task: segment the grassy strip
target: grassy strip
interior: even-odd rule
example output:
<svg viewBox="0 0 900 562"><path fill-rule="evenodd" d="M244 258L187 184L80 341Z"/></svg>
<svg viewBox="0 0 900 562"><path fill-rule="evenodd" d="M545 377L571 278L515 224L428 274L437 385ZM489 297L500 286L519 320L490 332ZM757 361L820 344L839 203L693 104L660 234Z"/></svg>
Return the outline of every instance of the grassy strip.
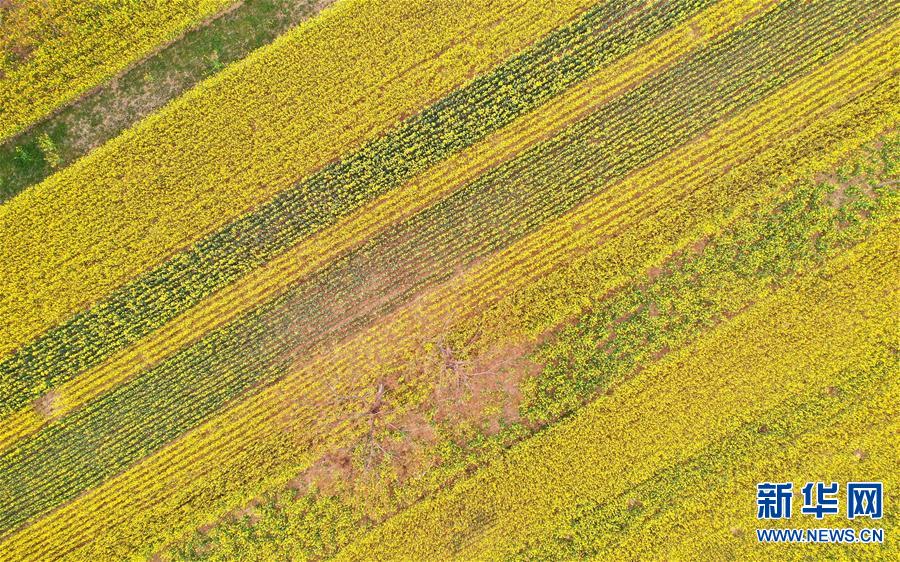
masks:
<svg viewBox="0 0 900 562"><path fill-rule="evenodd" d="M611 338L600 327L616 328L616 337L605 349L616 348L602 367L591 365L590 378L582 368L582 354L571 351L576 342L576 330L570 329L541 351L538 359L575 355L580 361L568 369L568 376L559 384L561 367L549 361L537 379L545 389L552 382L560 391L578 383L579 404L599 388L595 380L602 373L605 385L657 359L660 335L668 335L667 345L676 350L705 330L709 319L723 312L721 305L686 320L683 307L676 306L649 321L639 313L620 318L633 311L651 308L652 299L683 300L684 291L693 290L739 310L750 304L755 293L725 291L725 286L714 282L732 274L735 284L784 284L790 277L867 234L870 217L877 221L891 203L882 197L872 200L862 192L849 193L834 185L810 186L802 183L789 202L776 208L758 209L709 243L699 255L689 254L646 286L633 287L611 301L606 301L577 325L577 348L597 350L597 343ZM239 552L289 556L322 551L331 552L348 542L354 534L344 527L362 526L365 517L372 517L363 498L347 498L350 489L337 498L302 496L297 504L286 494L255 509L252 525L245 519L225 522L211 534L203 533L176 549L181 559L204 559L233 556ZM442 484L453 480L498 452L492 441L505 439L501 436L484 443L477 441L462 449L442 440L432 446L441 463L408 483L390 478L382 484L391 488L389 513L397 511L435 492ZM881 151L868 151L840 169L858 171L859 176L844 178L854 186L871 184L878 191L897 164L899 144L890 136L879 140L885 144ZM611 519L605 515L602 524L593 510L579 519L578 527L567 531L563 541L572 541L571 535L587 534L592 527L607 529L636 521L640 515L626 508L623 500ZM836 407L849 397L844 393L840 402L826 394L804 398L808 413L821 406ZM323 520L322 525L308 528L310 515L321 509L344 514L336 520ZM564 391L552 397L558 404L553 414L560 415L572 410ZM652 505L645 497L654 490L650 483L646 494L639 487L633 494L649 506L669 501L656 495ZM738 244L752 249L729 260L720 259ZM847 195L834 210L821 195ZM535 408L533 390L522 408L529 419ZM784 222L790 211L795 226L782 232L775 223ZM702 272L700 280L685 279L686 272ZM571 552L566 557L585 557L590 551ZM840 387L845 392L861 390L859 383L852 387ZM542 395L543 414L551 398ZM705 455L703 463L720 456L715 453ZM809 423L790 431L809 430ZM642 341L652 349L640 351ZM678 322L676 331L667 319ZM532 431L522 427L525 436ZM663 480L672 483L674 475Z"/></svg>
<svg viewBox="0 0 900 562"><path fill-rule="evenodd" d="M84 97L76 99L23 132L0 144L0 203L70 164L159 108L192 86L271 41L291 27L319 11L323 3L316 0L246 0L210 22L190 31L165 48L134 65L125 72Z"/></svg>
<svg viewBox="0 0 900 562"><path fill-rule="evenodd" d="M536 544L580 503L607 501L666 466L682 461L746 423L758 418L768 403L795 395L801 388L824 387L845 367L866 369L891 338L892 307L883 300L885 282L897 273L892 256L885 254L899 231L891 224L874 237L830 263L824 275L803 279L758 305L704 339L641 373L609 398L590 405L574 417L513 449L506 457L455 488L410 510L341 553L340 559L450 557L484 559L510 556L523 545Z"/></svg>
<svg viewBox="0 0 900 562"><path fill-rule="evenodd" d="M0 364L0 396L8 412L19 408L48 389L103 361L115 352L149 334L228 283L234 281L289 248L301 238L334 223L364 203L392 189L416 173L485 136L588 75L601 64L637 46L657 32L684 19L696 6L688 2L681 12L668 8L663 15L651 10L631 20L633 27L608 28L608 23L623 13L626 6L591 11L582 19L465 88L454 93L398 129L276 198L272 203L243 218L112 294L109 298L53 329ZM535 74L547 78L539 85L531 79Z"/></svg>
<svg viewBox="0 0 900 562"><path fill-rule="evenodd" d="M5 6L0 13L0 112L0 139L7 139L78 96L105 81L185 30L228 6L232 0L204 0L200 2L175 1L169 2L80 2L67 0L48 6L44 3L26 3L20 6Z"/></svg>
<svg viewBox="0 0 900 562"><path fill-rule="evenodd" d="M36 431L51 419L59 417L128 379L147 366L160 362L169 354L196 341L206 333L229 322L240 314L281 293L300 279L386 228L435 203L488 170L510 159L589 114L596 109L671 64L690 50L725 33L751 14L771 7L771 3L747 3L742 0L733 0L718 4L644 47L615 62L531 113L467 149L456 154L329 228L307 239L272 261L217 293L144 339L118 353L96 368L82 374L48 394L53 406L39 411L31 405L0 421L0 451L17 439Z"/></svg>
<svg viewBox="0 0 900 562"><path fill-rule="evenodd" d="M476 8L469 0L344 0L198 86L81 160L0 206L0 264L0 357L8 354L172 257L183 263L193 254L183 251L341 156L357 153L360 146L495 66L578 15L593 0L563 0L549 4L524 3L520 0L495 0ZM332 216L331 202L320 193L307 193L302 185L296 190L306 201L299 211L302 216ZM233 272L227 260L215 269ZM259 229L249 218L243 226ZM394 160L395 168L410 164Z"/></svg>
<svg viewBox="0 0 900 562"><path fill-rule="evenodd" d="M281 481L307 465L310 451L322 445L322 439L331 436L338 440L347 437L347 427L335 427L322 418L319 400L329 392L323 373L332 373L337 380L355 382L355 388L396 368L395 347L400 358L406 357L410 334L421 328L431 331L421 324L420 318L442 318L449 310L471 307L473 298L484 299L486 280L511 285L524 277L518 267L537 272L554 258L567 260L565 252L541 242L544 233L528 242L550 252L547 256L531 251L514 251L514 262L489 264L465 279L466 287L453 282L409 311L318 358L313 364L296 368L288 379L251 397L115 479L91 491L47 517L32 524L1 544L2 551L19 557L58 556L66 552L92 556L124 555L136 548L152 548L156 541L176 536L185 525L197 524L255 496L259 489ZM880 76L880 62L872 59L872 53L884 52L876 43L859 46L853 53L796 84L734 122L725 123L721 129L691 149L721 157L747 149L731 141L730 135L749 139L747 127L762 139L780 139L776 127L786 127L788 136L792 136L791 128L831 113L826 108L856 95L846 84L859 88L871 87L872 76ZM763 160L758 167L767 174L782 174L785 165L826 158L836 148L835 133L864 135L872 120L878 121L879 98L873 94L832 115L778 151L779 158ZM626 240L616 263L630 263L640 270L647 255L628 256L633 249L645 253L647 248L637 248ZM679 173L657 168L656 172L679 185ZM685 162L683 154L675 153L669 162L677 169ZM757 176L750 184L757 189L771 181ZM811 115L788 112L808 105ZM740 193L724 189L720 190L726 200ZM340 416L345 408L335 405L330 409ZM676 207L669 210L676 219L683 210ZM811 84L829 88L810 91ZM644 224L655 231L655 220ZM493 267L499 267L504 275L495 274ZM859 56L870 62L860 65ZM92 516L80 516L81 509Z"/></svg>
<svg viewBox="0 0 900 562"><path fill-rule="evenodd" d="M25 441L0 459L0 493L7 497L7 513L0 517L0 530L7 530L98 483L192 427L253 384L268 382L285 352L299 357L316 345L372 320L402 303L424 287L446 280L458 269L487 256L563 213L578 201L703 131L729 112L737 112L819 62L816 52L837 50L829 43L840 38L854 39L845 27L799 13L794 20L777 10L747 25L764 29L766 33L735 32L607 106L569 131L476 181L408 221L389 230L285 294L267 310L242 317L156 368L67 416ZM608 143L597 143L598 123L613 123L627 113L634 116L617 128L622 134ZM776 56L763 47L796 29L802 20L804 34ZM788 73L778 74L789 59L797 61ZM139 415L152 405L154 416Z"/></svg>

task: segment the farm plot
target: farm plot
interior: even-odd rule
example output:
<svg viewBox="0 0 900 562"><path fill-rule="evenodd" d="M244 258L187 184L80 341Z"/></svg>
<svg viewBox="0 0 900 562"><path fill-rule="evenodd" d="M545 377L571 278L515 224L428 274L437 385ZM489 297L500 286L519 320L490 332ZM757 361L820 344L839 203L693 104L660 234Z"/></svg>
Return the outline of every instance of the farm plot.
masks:
<svg viewBox="0 0 900 562"><path fill-rule="evenodd" d="M772 465L792 474L815 469L853 478L860 474L836 448L833 461L803 458L803 451L834 435L859 444L872 469L890 470L887 441L896 404L897 205L898 11L888 2L685 0L652 2L408 1L339 0L335 5L196 87L95 151L0 206L0 264L0 558L29 560L212 557L387 559L702 557L720 551L751 558L763 551L745 537L752 523L732 500L759 474L774 443L785 451ZM727 502L727 521L710 522L702 501ZM692 534L663 544L657 538L682 527ZM874 438L859 426L871 419Z"/></svg>

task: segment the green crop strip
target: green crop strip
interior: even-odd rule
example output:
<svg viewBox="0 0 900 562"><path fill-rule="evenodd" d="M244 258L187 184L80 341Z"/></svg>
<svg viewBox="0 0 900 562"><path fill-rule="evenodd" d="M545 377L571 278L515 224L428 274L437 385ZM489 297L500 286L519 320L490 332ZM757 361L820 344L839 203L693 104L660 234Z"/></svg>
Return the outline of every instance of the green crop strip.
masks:
<svg viewBox="0 0 900 562"><path fill-rule="evenodd" d="M554 33L489 74L480 77L356 153L328 167L275 198L272 202L244 217L111 294L109 298L80 313L19 350L0 364L0 413L9 413L128 345L134 343L221 288L283 252L305 236L322 229L442 159L466 147L541 104L591 74L596 68L629 52L657 34L680 23L709 4L711 0L687 0L667 3L627 16L640 2L602 3L570 25Z"/></svg>
<svg viewBox="0 0 900 562"><path fill-rule="evenodd" d="M289 328L293 317L317 325L315 312L330 300L342 300L348 311L358 308L353 299L363 279L354 265L357 260L367 268L396 272L390 283L401 289L372 313L362 312L344 329L352 329L398 304L423 284L448 275L446 264L485 255L533 229L612 180L696 134L730 112L739 110L831 55L863 30L842 27L839 13L833 16L790 8L787 16L778 12L755 23L774 34L800 29L804 32L795 49L772 53L752 46L765 39L748 32L735 33L618 100L564 134L480 180L402 226L378 238L357 253L337 263L271 303L248 314L74 413L52 424L0 458L0 499L5 500L0 525L5 531L111 476L196 425L249 387L271 381L280 374L285 350L312 345L330 335L327 327L320 333L299 333ZM621 128L638 136L608 143L606 159L598 158L599 149L588 141L598 124L622 119L633 110L632 125ZM719 96L707 111L693 113L681 103L692 87L705 92L706 81L718 79L720 86L709 94ZM478 216L484 229L469 229L479 237L462 242L453 239L465 217ZM791 58L799 58L788 76L774 75ZM520 212L524 214L512 228L495 228ZM861 28L879 23L878 17L861 23L867 12L859 10ZM538 181L547 174L566 182L555 184ZM657 151L644 139L666 139ZM413 231L415 242L403 244L405 229ZM435 264L430 272L417 265L420 260ZM583 185L585 174L601 178ZM406 270L396 261L406 255ZM531 186L520 193L522 179Z"/></svg>

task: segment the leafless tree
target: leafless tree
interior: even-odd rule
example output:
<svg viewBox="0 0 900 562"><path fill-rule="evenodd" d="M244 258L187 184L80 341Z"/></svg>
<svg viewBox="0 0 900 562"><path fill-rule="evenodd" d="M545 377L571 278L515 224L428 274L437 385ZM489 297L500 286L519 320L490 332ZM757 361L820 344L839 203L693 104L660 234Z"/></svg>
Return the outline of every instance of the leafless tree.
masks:
<svg viewBox="0 0 900 562"><path fill-rule="evenodd" d="M344 422L352 422L366 418L368 427L365 440L366 454L365 468L367 472L372 468L376 453L380 451L383 456L390 456L390 454L379 441L378 436L379 430L386 427L396 430L399 429L387 420L386 416L395 410L386 406L385 398L390 388L386 380L382 378L374 382L374 395L371 394L372 387L365 387L355 394L339 393L331 381L328 384L332 391L334 405L343 405L351 403L355 403L360 411L338 418L337 423Z"/></svg>

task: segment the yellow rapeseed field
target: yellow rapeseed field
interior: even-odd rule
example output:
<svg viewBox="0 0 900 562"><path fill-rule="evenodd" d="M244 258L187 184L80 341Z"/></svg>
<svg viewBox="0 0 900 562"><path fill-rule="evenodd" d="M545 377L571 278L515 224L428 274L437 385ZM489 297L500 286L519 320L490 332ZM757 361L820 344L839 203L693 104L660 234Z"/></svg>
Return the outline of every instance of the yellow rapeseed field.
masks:
<svg viewBox="0 0 900 562"><path fill-rule="evenodd" d="M487 0L381 0L201 2L12 1L0 5L0 138L33 135L86 91L114 84L130 66L168 43L200 53L235 47L261 25L303 21L235 63L212 65L208 76L122 132L0 204L0 560L624 560L895 559L897 447L900 247L899 6L870 0ZM854 533L873 528L884 542L768 544L759 531L818 528ZM803 482L840 483L842 509L823 521L801 510ZM849 482L882 483L884 516L848 514ZM768 520L758 484L793 482L794 516ZM109 111L140 105L142 93L113 87ZM26 169L28 155L3 145L0 169ZM182 35L189 28L209 29L216 17L230 19L212 35Z"/></svg>

